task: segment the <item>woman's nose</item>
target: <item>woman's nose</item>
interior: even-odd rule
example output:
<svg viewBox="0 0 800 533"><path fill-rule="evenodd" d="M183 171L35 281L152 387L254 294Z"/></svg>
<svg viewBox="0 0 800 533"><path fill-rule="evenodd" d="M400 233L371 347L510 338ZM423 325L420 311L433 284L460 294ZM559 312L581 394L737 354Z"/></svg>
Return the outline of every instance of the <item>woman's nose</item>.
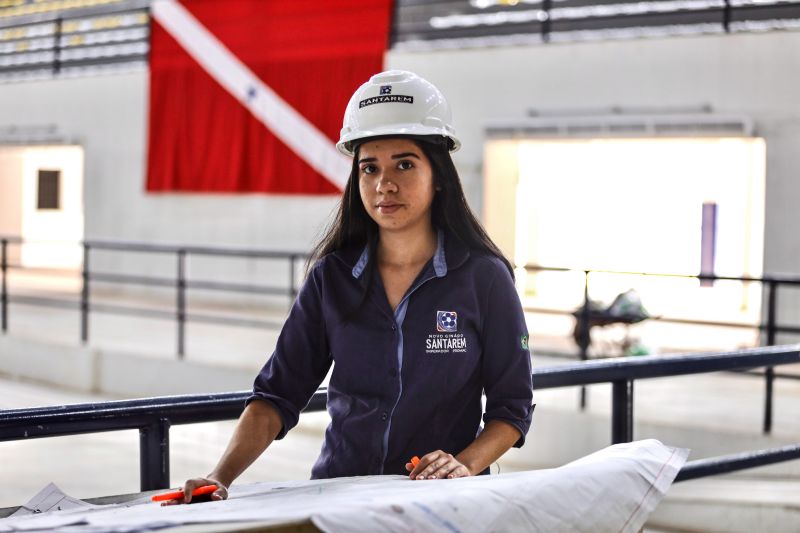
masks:
<svg viewBox="0 0 800 533"><path fill-rule="evenodd" d="M393 181L391 176L384 172L380 177L377 183L377 190L382 193L395 192L397 191L397 184Z"/></svg>

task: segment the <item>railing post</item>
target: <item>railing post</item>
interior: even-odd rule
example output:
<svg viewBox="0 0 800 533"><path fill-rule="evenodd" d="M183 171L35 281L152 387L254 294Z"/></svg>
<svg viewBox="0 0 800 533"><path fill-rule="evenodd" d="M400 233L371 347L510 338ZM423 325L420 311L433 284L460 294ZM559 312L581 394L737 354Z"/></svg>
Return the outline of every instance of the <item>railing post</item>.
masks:
<svg viewBox="0 0 800 533"><path fill-rule="evenodd" d="M90 267L89 263L90 249L90 245L83 241L83 256L81 276L82 282L80 306L81 320L81 341L84 345L88 342L89 330L89 309L90 287Z"/></svg>
<svg viewBox="0 0 800 533"><path fill-rule="evenodd" d="M55 74L59 74L61 70L61 46L63 19L60 17L55 20L54 39L54 43L53 72Z"/></svg>
<svg viewBox="0 0 800 533"><path fill-rule="evenodd" d="M186 252L183 248L178 250L177 277L177 298L176 307L177 329L177 335L178 353L179 359L183 359L185 354L185 332L186 310L186 298L185 294L186 288L185 270Z"/></svg>
<svg viewBox="0 0 800 533"><path fill-rule="evenodd" d="M612 382L612 419L611 436L612 444L633 441L633 380L620 380Z"/></svg>
<svg viewBox="0 0 800 533"><path fill-rule="evenodd" d="M290 274L289 279L289 289L291 300L290 305L293 304L295 299L297 295L297 291L295 285L295 261L296 257L293 253L289 257Z"/></svg>
<svg viewBox="0 0 800 533"><path fill-rule="evenodd" d="M546 16L542 22L541 27L541 37L543 42L546 43L550 41L551 25L551 18L552 0L543 0L542 5L542 11Z"/></svg>
<svg viewBox="0 0 800 533"><path fill-rule="evenodd" d="M168 488L170 483L169 446L169 435L170 423L168 419L162 418L149 425L139 429L140 437L140 490L144 491Z"/></svg>
<svg viewBox="0 0 800 533"><path fill-rule="evenodd" d="M770 279L768 283L767 339L767 346L773 346L776 342L776 335L777 327L776 323L777 305L777 290L778 284L776 280ZM765 396L763 426L763 433L767 434L771 433L772 424L773 402L774 367L768 366L765 372Z"/></svg>
<svg viewBox="0 0 800 533"><path fill-rule="evenodd" d="M8 326L8 303L7 280L7 275L8 265L7 254L8 240L3 238L0 242L0 309L2 328L3 333L7 332Z"/></svg>
<svg viewBox="0 0 800 533"><path fill-rule="evenodd" d="M580 357L582 361L588 360L588 348L591 342L590 335L590 308L589 285L589 277L590 271L585 270L584 295L584 302L581 312L581 316L579 332L579 339ZM580 386L580 409L585 410L587 403L587 393L586 386Z"/></svg>

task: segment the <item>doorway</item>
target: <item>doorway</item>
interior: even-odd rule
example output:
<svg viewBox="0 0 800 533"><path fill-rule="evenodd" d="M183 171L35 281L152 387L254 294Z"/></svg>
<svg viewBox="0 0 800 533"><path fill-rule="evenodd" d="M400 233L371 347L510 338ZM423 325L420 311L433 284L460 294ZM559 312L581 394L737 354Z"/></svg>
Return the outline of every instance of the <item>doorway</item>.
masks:
<svg viewBox="0 0 800 533"><path fill-rule="evenodd" d="M517 265L533 264L549 267L568 267L576 272L517 272L519 287L527 306L571 312L583 303L583 270L696 275L700 272L734 276L761 276L763 265L764 205L766 150L764 139L749 137L638 138L490 140L485 149L484 219L491 235ZM761 288L759 284L716 281L712 286L690 279L600 273L590 274L591 298L607 304L620 293L634 287L650 313L657 316L756 325L761 317ZM648 343L669 349L717 348L721 346L757 345L757 331L744 328L717 330L663 323L656 327L648 321L642 334ZM571 318L551 314L536 317L538 327L567 334L572 326Z"/></svg>
<svg viewBox="0 0 800 533"><path fill-rule="evenodd" d="M52 146L22 146L0 147L0 234L20 237L26 242L21 246L9 246L9 261L24 268L79 269L82 259L82 252L79 245L84 233L83 185L84 153L82 146L68 145Z"/></svg>

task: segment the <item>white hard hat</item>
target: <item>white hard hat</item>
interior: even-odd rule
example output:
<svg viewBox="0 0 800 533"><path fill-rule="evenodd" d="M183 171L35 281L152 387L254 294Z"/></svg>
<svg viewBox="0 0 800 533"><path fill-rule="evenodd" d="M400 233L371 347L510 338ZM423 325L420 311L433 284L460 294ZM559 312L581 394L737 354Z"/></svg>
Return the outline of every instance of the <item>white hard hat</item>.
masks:
<svg viewBox="0 0 800 533"><path fill-rule="evenodd" d="M339 151L347 155L353 156L353 141L379 136L400 135L440 135L450 139L450 152L460 149L460 143L452 126L452 116L448 103L439 89L423 78L411 72L399 70L389 70L373 76L354 93L346 108L340 138L336 146Z"/></svg>

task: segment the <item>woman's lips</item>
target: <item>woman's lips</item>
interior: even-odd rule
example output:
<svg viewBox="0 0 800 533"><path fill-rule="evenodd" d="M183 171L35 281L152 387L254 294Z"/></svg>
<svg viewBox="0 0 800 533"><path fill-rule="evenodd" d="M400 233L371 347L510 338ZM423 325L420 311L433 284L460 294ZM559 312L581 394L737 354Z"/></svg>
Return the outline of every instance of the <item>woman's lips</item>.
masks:
<svg viewBox="0 0 800 533"><path fill-rule="evenodd" d="M401 204L380 204L376 207L378 207L378 211L382 214L391 214L395 212L401 208Z"/></svg>

